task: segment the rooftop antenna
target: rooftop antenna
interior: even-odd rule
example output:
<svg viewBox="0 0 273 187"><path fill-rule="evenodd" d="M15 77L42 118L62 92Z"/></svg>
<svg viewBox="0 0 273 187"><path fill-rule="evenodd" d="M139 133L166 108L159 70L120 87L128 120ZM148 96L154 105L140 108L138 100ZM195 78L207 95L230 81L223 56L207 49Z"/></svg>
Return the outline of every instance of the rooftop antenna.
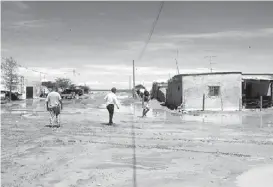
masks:
<svg viewBox="0 0 273 187"><path fill-rule="evenodd" d="M177 50L177 55L175 59L176 63L177 71L178 74L180 74L179 71L178 62L177 58L178 60L178 48Z"/></svg>
<svg viewBox="0 0 273 187"><path fill-rule="evenodd" d="M210 68L211 74L213 69L212 68L212 64L215 64L213 63L212 62L212 58L217 57L215 56L206 56L203 58L209 58Z"/></svg>

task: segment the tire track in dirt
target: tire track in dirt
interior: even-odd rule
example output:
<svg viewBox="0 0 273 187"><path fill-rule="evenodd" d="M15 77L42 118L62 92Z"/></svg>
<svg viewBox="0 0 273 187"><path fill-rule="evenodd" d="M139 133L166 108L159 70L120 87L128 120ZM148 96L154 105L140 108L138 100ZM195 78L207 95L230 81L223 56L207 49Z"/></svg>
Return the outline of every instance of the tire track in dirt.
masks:
<svg viewBox="0 0 273 187"><path fill-rule="evenodd" d="M259 145L273 145L273 142L271 141L265 141L247 140L241 140L237 139L233 140L221 140L216 138L208 139L199 139L179 138L166 138L166 137L163 133L161 137L155 137L145 138L138 136L140 135L139 133L137 137L136 135L136 139L143 140L154 140L173 141L181 141L191 143L230 143L237 144L252 145L250 144ZM89 137L87 136L95 137L114 138L129 139L133 138L130 136L126 136L122 135L125 134L122 132L118 133L114 133L117 135L111 135L107 136L102 133L101 134L96 132L83 133L81 132L74 132L70 135L81 136ZM127 133L128 135L132 135L132 133Z"/></svg>
<svg viewBox="0 0 273 187"><path fill-rule="evenodd" d="M198 153L202 153L218 155L230 156L241 157L252 157L251 155L245 154L235 153L227 152L223 152L203 151L195 150L180 148L171 147L160 145L139 145L135 146L138 148L151 149L155 148L156 149L167 150L178 151L189 152ZM107 142L91 141L87 141L90 143L105 144L119 147L126 148L132 148L134 147L130 144L125 144L115 143ZM176 146L179 147L181 146Z"/></svg>

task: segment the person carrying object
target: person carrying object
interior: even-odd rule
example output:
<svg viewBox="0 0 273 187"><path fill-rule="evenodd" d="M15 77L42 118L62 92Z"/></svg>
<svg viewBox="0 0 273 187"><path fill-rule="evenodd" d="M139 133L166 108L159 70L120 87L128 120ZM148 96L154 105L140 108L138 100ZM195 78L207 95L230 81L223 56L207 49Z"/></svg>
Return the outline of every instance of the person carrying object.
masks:
<svg viewBox="0 0 273 187"><path fill-rule="evenodd" d="M146 90L145 89L142 99L142 103L143 113L142 117L147 116L145 115L149 112L150 108L149 104L150 100L150 93Z"/></svg>

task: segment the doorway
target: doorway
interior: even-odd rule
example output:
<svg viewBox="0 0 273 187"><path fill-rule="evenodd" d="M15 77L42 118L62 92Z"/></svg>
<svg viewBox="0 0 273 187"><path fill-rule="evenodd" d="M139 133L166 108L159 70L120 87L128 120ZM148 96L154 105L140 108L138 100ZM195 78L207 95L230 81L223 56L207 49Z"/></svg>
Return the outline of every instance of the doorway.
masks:
<svg viewBox="0 0 273 187"><path fill-rule="evenodd" d="M33 99L33 87L26 87L26 99Z"/></svg>

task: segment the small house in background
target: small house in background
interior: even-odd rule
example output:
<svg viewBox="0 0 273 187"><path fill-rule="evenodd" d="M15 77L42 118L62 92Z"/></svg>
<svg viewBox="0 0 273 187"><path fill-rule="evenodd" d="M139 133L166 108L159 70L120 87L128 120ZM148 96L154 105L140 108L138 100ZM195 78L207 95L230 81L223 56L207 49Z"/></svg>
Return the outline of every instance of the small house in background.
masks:
<svg viewBox="0 0 273 187"><path fill-rule="evenodd" d="M166 102L166 95L168 84L169 83L163 82L154 82L152 88L151 95L152 99L156 99L160 102Z"/></svg>
<svg viewBox="0 0 273 187"><path fill-rule="evenodd" d="M214 73L183 74L177 75L168 81L167 97L166 101L166 105L172 108L176 108L181 105L183 110L233 110L233 111L241 109L242 98L241 96L242 92L241 88L242 82L242 72L216 72Z"/></svg>
<svg viewBox="0 0 273 187"><path fill-rule="evenodd" d="M20 93L22 93L22 95L21 99L28 99L39 98L39 97L41 93L41 82L39 81L30 81L26 79L25 78L20 86L19 86L21 90Z"/></svg>
<svg viewBox="0 0 273 187"><path fill-rule="evenodd" d="M185 74L176 75L171 79L168 82L166 105L171 108L176 108L180 105L183 110L212 110L233 111L240 110L243 108L258 108L262 107L265 108L273 106L273 74L243 74L240 72L215 72L213 73Z"/></svg>

